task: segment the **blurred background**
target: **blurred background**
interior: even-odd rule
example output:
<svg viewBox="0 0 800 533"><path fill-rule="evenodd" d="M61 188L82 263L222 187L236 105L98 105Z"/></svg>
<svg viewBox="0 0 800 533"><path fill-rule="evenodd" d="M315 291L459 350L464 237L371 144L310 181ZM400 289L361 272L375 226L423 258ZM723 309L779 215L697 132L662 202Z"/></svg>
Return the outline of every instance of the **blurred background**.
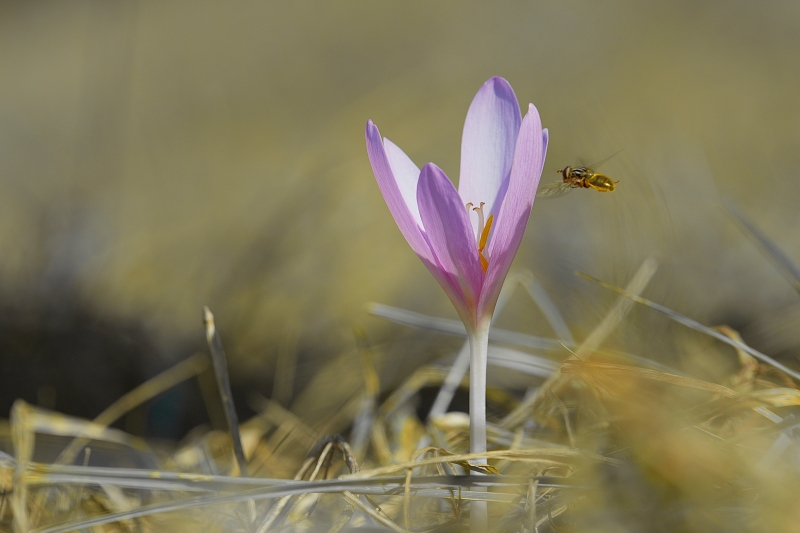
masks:
<svg viewBox="0 0 800 533"><path fill-rule="evenodd" d="M245 417L249 392L271 395L277 382L282 402L305 418L323 418L340 405L335 398L303 393L329 384L347 396L364 387L356 351L359 335L382 350L375 363L385 389L397 383L420 364L457 349L459 341L386 323L366 314L365 303L376 301L432 315L456 318L449 302L397 231L372 176L364 145L364 124L370 118L419 165L433 160L457 181L462 124L472 96L486 79L497 74L509 80L522 104L535 103L551 136L543 182L558 180L556 170L579 160L598 161L622 149L600 169L620 183L612 195L580 190L558 199L537 201L515 266L533 271L580 340L602 318L615 296L574 275L576 269L623 286L646 257L654 254L661 264L645 296L710 325L727 323L765 353L791 358L800 352L800 309L796 293L719 202L722 198L736 205L796 261L800 261L797 169L800 165L800 4L790 0L757 3L741 1L381 2L128 2L0 2L0 415L18 398L68 414L92 417L134 385L205 347L200 308L210 305L227 349L234 392ZM128 416L122 427L137 434L175 439L209 419L198 391L187 384ZM692 368L691 358L675 350L675 327L646 309L637 309L609 344ZM526 295L514 295L497 325L535 335L553 334ZM695 374L708 378L714 369L694 368Z"/></svg>

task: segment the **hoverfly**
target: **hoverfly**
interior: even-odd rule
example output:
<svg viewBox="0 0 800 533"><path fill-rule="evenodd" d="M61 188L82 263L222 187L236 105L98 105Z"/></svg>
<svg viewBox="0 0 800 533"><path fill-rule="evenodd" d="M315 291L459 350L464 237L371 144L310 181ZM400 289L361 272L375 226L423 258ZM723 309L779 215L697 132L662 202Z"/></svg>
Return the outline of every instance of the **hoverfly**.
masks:
<svg viewBox="0 0 800 533"><path fill-rule="evenodd" d="M582 165L576 167L568 166L556 171L562 175L562 180L546 184L539 187L536 194L537 197L554 198L567 193L576 188L591 188L599 192L611 192L615 190L616 182L612 180L607 176L594 171L588 167L593 166L595 167L603 163L618 153L616 153L597 163L587 166Z"/></svg>

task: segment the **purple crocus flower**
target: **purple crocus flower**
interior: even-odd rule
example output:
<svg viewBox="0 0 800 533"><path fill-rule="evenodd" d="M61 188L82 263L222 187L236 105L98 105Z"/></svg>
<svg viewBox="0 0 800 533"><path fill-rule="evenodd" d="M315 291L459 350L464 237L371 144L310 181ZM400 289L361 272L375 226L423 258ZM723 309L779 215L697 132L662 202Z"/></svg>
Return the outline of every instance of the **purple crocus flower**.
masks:
<svg viewBox="0 0 800 533"><path fill-rule="evenodd" d="M501 288L521 241L543 169L548 137L535 107L530 103L526 116L522 119L514 91L504 79L495 77L487 81L477 93L467 114L462 139L461 172L458 191L439 166L429 162L420 170L401 149L387 139L382 139L377 127L370 120L366 127L366 139L369 158L381 192L402 234L448 295L466 327L470 349L470 452L481 453L486 451L485 393L489 327ZM470 505L470 530L483 533L488 527L487 502L473 501Z"/></svg>
<svg viewBox="0 0 800 533"><path fill-rule="evenodd" d="M488 327L503 283L523 236L543 168L548 138L547 130L543 130L537 109L529 103L527 115L522 119L515 94L506 80L496 76L488 80L477 93L468 112L462 136L461 171L458 191L439 166L429 162L420 170L401 149L387 139L382 139L377 127L370 120L366 127L366 142L371 165L382 194L402 234L448 295L469 333Z"/></svg>

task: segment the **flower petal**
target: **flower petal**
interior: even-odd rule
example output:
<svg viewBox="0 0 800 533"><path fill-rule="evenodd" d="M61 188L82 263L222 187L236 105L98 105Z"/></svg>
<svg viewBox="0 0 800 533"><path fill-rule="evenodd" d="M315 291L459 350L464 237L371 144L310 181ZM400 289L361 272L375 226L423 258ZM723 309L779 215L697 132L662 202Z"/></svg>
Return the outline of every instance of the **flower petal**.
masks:
<svg viewBox="0 0 800 533"><path fill-rule="evenodd" d="M386 138L383 141L383 147L402 197L418 225L422 226L416 195L417 191L417 185L420 174L420 170L406 154L396 145Z"/></svg>
<svg viewBox="0 0 800 533"><path fill-rule="evenodd" d="M475 96L467 114L462 137L460 177L459 182L459 193L464 202L471 202L476 206L485 201L484 213L487 218L490 214L494 214L496 219L506 189L514 155L514 151L521 122L521 116L516 96L507 81L499 77L493 77L484 84ZM472 217L473 232L477 235L478 229L477 217Z"/></svg>
<svg viewBox="0 0 800 533"><path fill-rule="evenodd" d="M395 166L391 164L377 126L370 120L367 124L365 133L368 155L378 185L390 211L401 232L413 250L428 264L435 265L437 262L422 232L421 219L415 218L411 208L408 204L394 173ZM400 161L396 166L404 181L408 180L406 165ZM413 198L413 209L418 213L416 194ZM393 147L389 149L393 152L393 158L399 159Z"/></svg>
<svg viewBox="0 0 800 533"><path fill-rule="evenodd" d="M366 129L366 137L368 154L377 182L392 215L405 238L446 293L460 314L466 305L458 283L442 266L435 254L421 225L421 218L419 223L415 220L414 213L420 216L415 192L411 199L404 197L400 184L396 178L395 169L404 185L412 180L409 167L414 165L401 150L388 140L384 143L376 126L369 120ZM474 311L471 318L464 314L462 318L470 323L474 322ZM415 189L419 174L413 178Z"/></svg>
<svg viewBox="0 0 800 533"><path fill-rule="evenodd" d="M478 256L477 247L465 206L452 183L440 168L429 162L422 169L418 185L417 197L424 228L432 250L443 268L454 281L464 297L459 314L469 316L474 325L475 314L483 280L483 273Z"/></svg>
<svg viewBox="0 0 800 533"><path fill-rule="evenodd" d="M517 141L507 193L499 210L488 252L489 264L479 303L478 316L491 315L504 280L520 244L528 221L545 160L548 137L547 130L543 130L538 112L533 104L529 104L528 112L522 123Z"/></svg>

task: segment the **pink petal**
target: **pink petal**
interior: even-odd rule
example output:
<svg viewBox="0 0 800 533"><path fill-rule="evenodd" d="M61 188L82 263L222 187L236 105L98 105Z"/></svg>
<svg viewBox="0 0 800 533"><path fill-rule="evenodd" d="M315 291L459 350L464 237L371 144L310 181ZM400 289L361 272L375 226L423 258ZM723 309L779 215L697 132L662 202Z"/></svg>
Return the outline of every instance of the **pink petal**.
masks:
<svg viewBox="0 0 800 533"><path fill-rule="evenodd" d="M528 112L523 120L516 146L508 189L496 220L488 251L489 264L481 295L478 313L479 317L489 315L493 312L501 287L521 242L529 217L544 164L548 137L547 130L543 130L538 112L533 104L529 104Z"/></svg>
<svg viewBox="0 0 800 533"><path fill-rule="evenodd" d="M377 126L370 120L367 124L365 133L369 159L378 185L390 211L401 232L413 250L428 264L435 265L437 262L423 234L422 229L403 195L391 165ZM413 199L414 205L414 210L418 212L415 195ZM407 181L408 177L403 173L403 179ZM397 166L402 171L403 164Z"/></svg>
<svg viewBox="0 0 800 533"><path fill-rule="evenodd" d="M420 226L422 226L416 195L417 191L417 185L420 174L420 170L406 154L396 145L389 140L385 138L383 142L383 146L390 166L401 194L415 221Z"/></svg>
<svg viewBox="0 0 800 533"><path fill-rule="evenodd" d="M392 215L399 228L409 244L444 290L460 314L465 307L464 298L457 283L445 270L434 253L420 223L415 222L414 212L420 214L417 206L416 191L410 200L405 198L396 177L400 177L404 187L411 179L410 166L414 166L401 150L389 141L385 145L376 126L369 120L366 129L367 150L376 180ZM469 315L462 315L462 319L470 323L474 322L474 311L471 319ZM414 181L416 189L417 177Z"/></svg>
<svg viewBox="0 0 800 533"><path fill-rule="evenodd" d="M496 217L506 189L514 156L514 152L521 121L520 111L515 94L507 81L499 77L493 77L484 84L475 96L467 114L462 137L460 178L459 183L459 192L465 203L471 202L476 206L485 201L484 212L486 217L493 213ZM471 216L473 231L477 236L477 217Z"/></svg>
<svg viewBox="0 0 800 533"><path fill-rule="evenodd" d="M417 198L425 231L432 249L443 268L459 289L464 299L458 312L463 316L466 310L473 323L483 280L483 273L478 256L477 246L465 206L454 186L441 169L432 163L428 163L423 167L418 185Z"/></svg>

